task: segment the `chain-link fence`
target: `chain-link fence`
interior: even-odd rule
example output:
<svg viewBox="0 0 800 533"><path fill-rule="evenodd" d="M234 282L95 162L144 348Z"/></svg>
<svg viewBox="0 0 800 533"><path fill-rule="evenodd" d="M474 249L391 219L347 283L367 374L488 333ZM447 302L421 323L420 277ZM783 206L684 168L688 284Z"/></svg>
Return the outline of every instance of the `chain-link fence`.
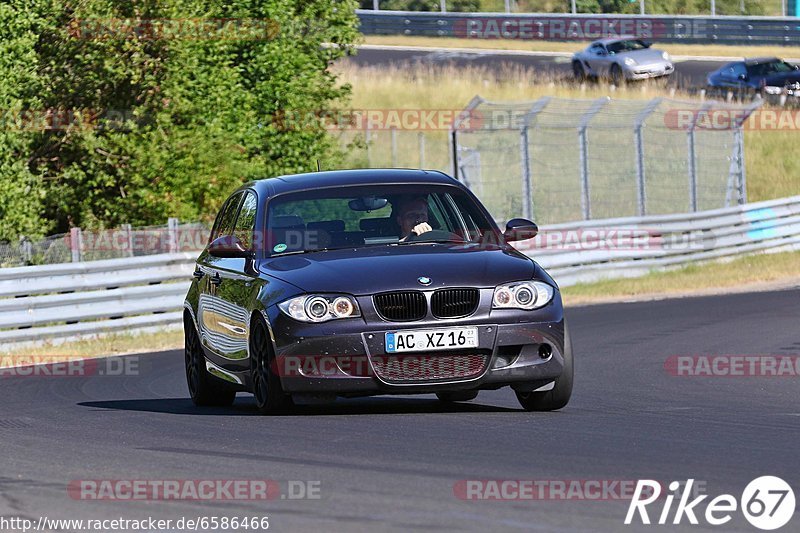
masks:
<svg viewBox="0 0 800 533"><path fill-rule="evenodd" d="M89 231L74 228L68 233L55 235L33 241L22 237L18 242L0 243L0 267L9 267L44 264L50 264L144 256L165 253L202 250L207 243L210 228L201 223L191 223L179 224L177 219L169 219L168 224L162 225L133 228L129 225L107 230Z"/></svg>
<svg viewBox="0 0 800 533"><path fill-rule="evenodd" d="M418 167L441 170L454 175L474 191L498 221L524 215L544 224L593 219L689 212L733 205L746 201L742 126L761 102L737 105L711 101L685 102L663 98L648 100L571 100L547 97L534 101L503 103L489 102L477 97L457 116L451 131L395 129L359 132L367 140L366 148L356 152L349 164L366 167ZM453 164L454 149L457 153L458 169Z"/></svg>
<svg viewBox="0 0 800 533"><path fill-rule="evenodd" d="M686 212L729 206L746 201L742 126L759 104L731 105L715 102L684 102L662 98L650 100L571 100L546 97L526 103L492 103L476 97L465 111L464 117L471 122L467 129L456 123L453 134L459 157L458 177L473 188L498 220L521 216L532 217L542 224L582 220Z"/></svg>

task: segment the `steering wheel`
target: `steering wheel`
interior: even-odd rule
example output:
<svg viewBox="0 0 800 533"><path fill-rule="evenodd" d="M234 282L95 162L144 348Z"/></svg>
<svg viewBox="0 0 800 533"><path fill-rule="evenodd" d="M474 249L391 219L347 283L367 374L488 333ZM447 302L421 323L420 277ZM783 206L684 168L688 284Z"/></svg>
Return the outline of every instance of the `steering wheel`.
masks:
<svg viewBox="0 0 800 533"><path fill-rule="evenodd" d="M412 233L406 240L410 242L424 241L431 240L435 241L444 240L460 242L464 240L463 238L454 233L445 230L433 229L432 230L418 235Z"/></svg>

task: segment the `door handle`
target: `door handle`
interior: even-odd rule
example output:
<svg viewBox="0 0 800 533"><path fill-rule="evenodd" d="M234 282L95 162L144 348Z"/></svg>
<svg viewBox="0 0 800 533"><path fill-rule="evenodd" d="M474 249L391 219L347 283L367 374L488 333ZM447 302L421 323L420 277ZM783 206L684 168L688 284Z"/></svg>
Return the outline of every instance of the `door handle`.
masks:
<svg viewBox="0 0 800 533"><path fill-rule="evenodd" d="M218 287L222 283L222 279L219 274L220 273L215 273L213 277L210 278L210 280L211 284Z"/></svg>
<svg viewBox="0 0 800 533"><path fill-rule="evenodd" d="M192 275L197 281L199 281L203 278L204 274L203 271L198 268L196 269L195 269Z"/></svg>

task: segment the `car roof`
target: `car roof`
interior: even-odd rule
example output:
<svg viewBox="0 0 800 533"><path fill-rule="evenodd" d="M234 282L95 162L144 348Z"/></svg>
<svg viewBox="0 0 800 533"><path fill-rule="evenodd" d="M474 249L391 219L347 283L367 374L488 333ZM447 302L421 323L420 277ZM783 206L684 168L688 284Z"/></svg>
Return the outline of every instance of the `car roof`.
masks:
<svg viewBox="0 0 800 533"><path fill-rule="evenodd" d="M773 62L782 61L776 57L756 57L754 58L746 58L743 62L747 65L754 65Z"/></svg>
<svg viewBox="0 0 800 533"><path fill-rule="evenodd" d="M264 192L269 196L290 192L326 187L336 187L352 185L389 184L438 184L463 186L453 178L441 172L433 170L407 169L398 169L356 169L314 172L279 176L272 178L251 181L240 188L253 188L259 193Z"/></svg>
<svg viewBox="0 0 800 533"><path fill-rule="evenodd" d="M591 45L597 44L601 44L606 45L617 42L621 41L636 40L642 40L644 39L634 36L618 36L620 37L606 38L600 39L592 42Z"/></svg>

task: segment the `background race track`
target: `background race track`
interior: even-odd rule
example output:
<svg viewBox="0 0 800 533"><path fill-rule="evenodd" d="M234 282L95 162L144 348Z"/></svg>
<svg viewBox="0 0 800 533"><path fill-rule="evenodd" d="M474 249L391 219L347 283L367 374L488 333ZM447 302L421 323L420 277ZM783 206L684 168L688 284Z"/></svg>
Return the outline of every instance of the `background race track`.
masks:
<svg viewBox="0 0 800 533"><path fill-rule="evenodd" d="M181 351L140 356L139 375L76 377L0 377L1 431L4 458L0 479L0 516L68 518L124 518L268 515L274 531L474 530L621 531L648 529L624 526L626 501L464 501L454 496L453 484L466 479L602 480L703 480L708 494L732 493L737 499L749 481L761 475L778 475L797 488L800 484L800 404L797 377L675 377L664 370L668 356L680 354L758 354L797 355L800 351L797 304L800 290L585 307L568 310L576 355L576 384L572 402L561 413L523 413L509 389L482 393L471 403L444 408L433 396L370 398L337 402L333 407L306 409L301 416L257 417L250 395L241 395L230 409L195 409L187 398ZM258 502L118 502L73 500L66 491L71 479L264 479L321 481L321 500ZM755 531L738 512L731 523L715 530ZM682 526L648 530L713 530L711 526ZM783 531L799 530L798 515Z"/></svg>
<svg viewBox="0 0 800 533"><path fill-rule="evenodd" d="M572 80L570 58L544 55L518 54L507 51L500 53L490 50L478 52L467 52L446 49L430 50L396 49L385 47L373 47L365 46L359 48L358 54L342 61L349 61L358 66L383 67L395 65L399 67L420 66L428 66L441 67L451 65L461 68L470 67L486 68L499 74L511 67L529 69L546 78L564 79ZM669 78L668 85L682 89L699 89L705 87L707 74L729 62L727 61L688 60L675 62L675 71ZM578 43L576 50L582 47Z"/></svg>

